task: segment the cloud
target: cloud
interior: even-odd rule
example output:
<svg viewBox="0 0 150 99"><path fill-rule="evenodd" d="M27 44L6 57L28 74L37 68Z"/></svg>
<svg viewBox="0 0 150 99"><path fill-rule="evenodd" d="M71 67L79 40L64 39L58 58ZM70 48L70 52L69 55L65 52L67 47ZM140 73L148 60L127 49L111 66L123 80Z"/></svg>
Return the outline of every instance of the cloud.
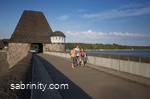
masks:
<svg viewBox="0 0 150 99"><path fill-rule="evenodd" d="M86 11L86 9L79 9L78 12L82 12Z"/></svg>
<svg viewBox="0 0 150 99"><path fill-rule="evenodd" d="M114 36L113 37L115 36L124 37L138 37L136 36L140 37L145 35L144 34L132 33L127 33L129 32L124 33L120 32L111 32L107 33L103 32L98 32L90 30L86 31L80 32L75 32L67 31L67 35L68 34L72 36L83 37L87 37L93 39L97 39L102 37L106 37L106 38Z"/></svg>
<svg viewBox="0 0 150 99"><path fill-rule="evenodd" d="M120 9L135 8L140 7L144 6L144 7L150 4L150 2L146 2L144 3L137 3L135 4L131 3L127 5L120 5Z"/></svg>
<svg viewBox="0 0 150 99"><path fill-rule="evenodd" d="M125 7L121 9L120 8L107 11L103 12L95 13L85 14L80 17L87 18L95 18L102 19L115 18L124 17L137 16L145 14L150 13L150 7L146 7L138 8L134 7L136 8L131 8L131 6L126 7L128 6ZM124 9L124 8L128 8L129 9Z"/></svg>
<svg viewBox="0 0 150 99"><path fill-rule="evenodd" d="M89 30L87 31L76 32L68 31L66 32L67 38L67 42L75 42L90 43L99 43L110 44L115 43L123 45L141 45L139 46L143 45L142 46L146 45L150 45L149 41L150 35L148 34L131 33L127 32L101 32Z"/></svg>
<svg viewBox="0 0 150 99"><path fill-rule="evenodd" d="M59 17L57 17L57 19L62 20L66 20L70 17L67 15L63 15Z"/></svg>

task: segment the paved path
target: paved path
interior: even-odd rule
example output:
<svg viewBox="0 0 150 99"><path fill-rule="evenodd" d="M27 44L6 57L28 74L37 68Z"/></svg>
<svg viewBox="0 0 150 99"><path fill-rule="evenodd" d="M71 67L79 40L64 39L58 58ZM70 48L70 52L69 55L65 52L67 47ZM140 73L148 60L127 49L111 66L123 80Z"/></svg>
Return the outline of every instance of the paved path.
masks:
<svg viewBox="0 0 150 99"><path fill-rule="evenodd" d="M46 69L50 75L54 83L61 84L67 84L69 85L69 89L60 89L59 91L63 98L66 99L150 99L150 87L145 86L131 82L127 80L116 77L97 70L86 67L77 67L74 69L71 68L71 62L63 59L63 58L58 57L45 54L39 54L38 58L39 58L44 65Z"/></svg>

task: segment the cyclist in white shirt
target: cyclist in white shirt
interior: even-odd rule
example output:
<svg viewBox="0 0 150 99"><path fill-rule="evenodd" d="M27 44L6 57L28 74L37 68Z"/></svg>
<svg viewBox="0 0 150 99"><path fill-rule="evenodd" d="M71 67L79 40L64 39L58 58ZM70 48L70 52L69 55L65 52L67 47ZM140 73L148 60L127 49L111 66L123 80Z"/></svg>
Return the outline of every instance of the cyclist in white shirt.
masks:
<svg viewBox="0 0 150 99"><path fill-rule="evenodd" d="M79 62L79 60L80 56L79 58L80 54L80 51L79 46L76 46L75 50L76 54L76 62L79 67L80 60Z"/></svg>

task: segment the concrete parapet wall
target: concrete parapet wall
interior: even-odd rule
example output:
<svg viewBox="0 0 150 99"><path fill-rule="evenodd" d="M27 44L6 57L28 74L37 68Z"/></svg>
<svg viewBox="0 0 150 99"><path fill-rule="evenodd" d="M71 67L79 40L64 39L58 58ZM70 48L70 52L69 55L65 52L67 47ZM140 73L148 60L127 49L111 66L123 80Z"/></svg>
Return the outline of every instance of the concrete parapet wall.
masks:
<svg viewBox="0 0 150 99"><path fill-rule="evenodd" d="M9 65L9 69L10 68L14 65L19 61L25 57L28 53L30 48L30 44L26 43L9 43L8 48L8 50L7 54L8 52L7 59Z"/></svg>
<svg viewBox="0 0 150 99"><path fill-rule="evenodd" d="M90 63L94 65L105 67L111 69L113 69L119 71L128 73L144 77L149 78L150 78L150 62L149 64L147 60L147 62L143 62L139 61L139 62L132 60L134 61L129 60L117 59L113 58L115 59L109 57L107 58L95 56L88 56L88 63ZM50 52L46 52L44 53L49 54L62 57L66 58L70 58L70 57L69 53Z"/></svg>

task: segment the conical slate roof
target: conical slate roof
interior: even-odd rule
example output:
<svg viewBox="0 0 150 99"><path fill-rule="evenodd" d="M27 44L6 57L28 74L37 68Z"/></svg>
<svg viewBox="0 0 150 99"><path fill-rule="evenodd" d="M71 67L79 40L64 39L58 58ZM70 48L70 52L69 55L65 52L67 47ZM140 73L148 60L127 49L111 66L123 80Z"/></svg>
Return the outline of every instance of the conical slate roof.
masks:
<svg viewBox="0 0 150 99"><path fill-rule="evenodd" d="M55 31L51 36L57 36L66 37L63 32L59 31Z"/></svg>
<svg viewBox="0 0 150 99"><path fill-rule="evenodd" d="M11 37L10 42L27 43L51 43L50 37L53 32L46 19L43 13L38 11L35 11L25 10L22 15L13 33Z"/></svg>

